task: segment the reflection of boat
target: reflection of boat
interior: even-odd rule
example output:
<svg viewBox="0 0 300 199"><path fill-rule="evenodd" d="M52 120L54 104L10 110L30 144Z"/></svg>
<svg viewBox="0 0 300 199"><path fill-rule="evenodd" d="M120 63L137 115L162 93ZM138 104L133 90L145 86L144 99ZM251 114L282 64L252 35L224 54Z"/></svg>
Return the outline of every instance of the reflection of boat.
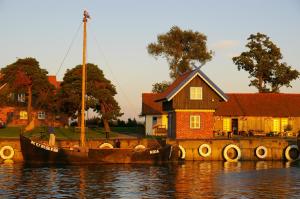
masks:
<svg viewBox="0 0 300 199"><path fill-rule="evenodd" d="M139 148L141 149L125 148L91 149L86 146L85 139L85 126L84 122L85 114L85 95L86 59L86 24L89 17L88 13L84 10L84 16L83 21L84 25L83 36L83 53L82 76L82 87L81 122L80 147L70 149L54 147L28 138L23 135L20 135L21 148L24 160L27 163L39 163L62 164L86 164L109 163L157 163L170 161L178 158L178 150L170 146L165 144L150 148Z"/></svg>

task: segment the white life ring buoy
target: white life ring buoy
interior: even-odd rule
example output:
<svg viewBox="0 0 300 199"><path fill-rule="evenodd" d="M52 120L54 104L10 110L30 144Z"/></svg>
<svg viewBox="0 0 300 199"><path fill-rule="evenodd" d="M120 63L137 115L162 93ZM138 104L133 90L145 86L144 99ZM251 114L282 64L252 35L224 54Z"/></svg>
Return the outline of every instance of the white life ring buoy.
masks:
<svg viewBox="0 0 300 199"><path fill-rule="evenodd" d="M209 144L202 144L198 149L199 154L204 157L207 157L211 155L211 148ZM203 149L207 149L207 151L205 152L203 152Z"/></svg>
<svg viewBox="0 0 300 199"><path fill-rule="evenodd" d="M179 149L180 155L178 156L182 159L185 159L186 153L185 149L180 145L179 144Z"/></svg>
<svg viewBox="0 0 300 199"><path fill-rule="evenodd" d="M3 146L0 150L0 157L5 160L8 159L12 159L14 155L14 149L10 146ZM9 152L9 154L8 155L4 154L4 153L7 149Z"/></svg>
<svg viewBox="0 0 300 199"><path fill-rule="evenodd" d="M144 150L146 147L144 145L138 144L140 145L136 145L134 148L134 150Z"/></svg>
<svg viewBox="0 0 300 199"><path fill-rule="evenodd" d="M239 147L233 144L230 144L228 145L224 148L223 155L226 160L226 161L231 162L237 162L241 157L241 151ZM233 159L228 156L228 150L232 148L235 149L237 153L237 156Z"/></svg>
<svg viewBox="0 0 300 199"><path fill-rule="evenodd" d="M289 145L285 150L285 158L289 161L294 161L298 159L299 159L299 154L299 150L297 145ZM298 156L295 158L294 158L290 156L290 152L292 149L296 149L298 154Z"/></svg>
<svg viewBox="0 0 300 199"><path fill-rule="evenodd" d="M265 159L267 156L267 148L264 146L258 146L255 151L256 156L260 159ZM264 151L263 152L261 155L260 151Z"/></svg>
<svg viewBox="0 0 300 199"><path fill-rule="evenodd" d="M104 148L112 149L113 148L112 144L108 143L103 143L98 147L101 149L106 149Z"/></svg>

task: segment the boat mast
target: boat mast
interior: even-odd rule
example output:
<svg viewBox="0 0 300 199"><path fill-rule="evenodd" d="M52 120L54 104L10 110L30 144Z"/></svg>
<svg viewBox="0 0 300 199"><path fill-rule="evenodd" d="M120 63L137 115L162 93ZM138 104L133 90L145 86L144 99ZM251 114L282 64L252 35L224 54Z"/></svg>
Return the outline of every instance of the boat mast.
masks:
<svg viewBox="0 0 300 199"><path fill-rule="evenodd" d="M81 126L80 143L81 147L85 147L85 100L86 90L85 92L86 86L86 45L87 41L86 37L87 37L86 31L86 27L87 19L90 18L90 17L87 11L85 10L83 14L84 15L83 20L83 51L82 70L82 95L81 114Z"/></svg>

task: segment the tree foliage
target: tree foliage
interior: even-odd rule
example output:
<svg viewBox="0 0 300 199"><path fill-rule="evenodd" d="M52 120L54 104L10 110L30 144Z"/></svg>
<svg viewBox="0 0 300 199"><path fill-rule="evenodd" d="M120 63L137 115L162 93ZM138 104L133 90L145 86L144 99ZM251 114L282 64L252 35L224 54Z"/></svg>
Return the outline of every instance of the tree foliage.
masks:
<svg viewBox="0 0 300 199"><path fill-rule="evenodd" d="M172 82L164 81L162 82L154 83L152 86L152 92L155 93L161 93L165 91L171 83Z"/></svg>
<svg viewBox="0 0 300 199"><path fill-rule="evenodd" d="M105 77L102 70L99 69L97 65L92 64L88 63L86 66L87 70L86 100L86 111L90 108L100 113L101 114L104 125L108 125L108 121L115 119L122 115L121 110L117 102L114 97L117 93L114 85L107 79ZM61 100L61 110L68 115L76 119L77 115L76 114L81 112L81 96L82 92L81 88L82 84L82 65L78 65L74 68L68 69L63 79L61 86L60 96ZM109 126L105 126L106 130L109 131Z"/></svg>
<svg viewBox="0 0 300 199"><path fill-rule="evenodd" d="M28 120L32 119L31 118L31 107L42 109L50 109L51 102L50 102L53 98L48 96L53 95L54 86L49 83L47 76L48 72L44 69L41 69L37 60L33 58L25 58L23 59L19 59L15 62L1 69L1 74L0 85L7 84L5 91L0 93L7 96L6 98L2 96L4 102L1 104L4 105L24 106L27 102L28 112ZM27 96L26 103L20 103L16 98L18 94L25 94L25 92Z"/></svg>
<svg viewBox="0 0 300 199"><path fill-rule="evenodd" d="M150 43L147 48L148 49L148 53L156 57L161 56L166 58L169 64L170 72L170 77L174 79L179 75L184 72L192 68L192 65L203 65L212 58L212 51L207 50L206 43L207 37L202 33L196 31L188 30L181 30L178 26L173 26L169 32L157 36L157 43Z"/></svg>
<svg viewBox="0 0 300 199"><path fill-rule="evenodd" d="M267 35L260 33L255 34L251 34L248 39L248 43L246 45L249 51L242 52L239 56L231 58L237 66L239 70L243 69L249 73L251 80L249 86L253 86L257 88L259 92L279 92L279 90L282 86L291 87L290 82L298 78L300 73L296 70L292 69L292 67L281 61L283 57L281 53L279 48L273 43Z"/></svg>

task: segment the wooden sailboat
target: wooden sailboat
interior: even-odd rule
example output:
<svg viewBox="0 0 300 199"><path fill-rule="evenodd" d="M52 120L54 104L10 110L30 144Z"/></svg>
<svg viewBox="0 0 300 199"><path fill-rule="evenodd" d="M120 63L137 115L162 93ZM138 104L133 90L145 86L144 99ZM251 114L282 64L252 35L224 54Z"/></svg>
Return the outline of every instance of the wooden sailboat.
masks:
<svg viewBox="0 0 300 199"><path fill-rule="evenodd" d="M85 89L86 79L85 81L86 73L86 30L87 22L90 17L87 11L84 11L83 26L83 50L82 73L82 93L81 116L81 123L80 146L76 148L60 148L56 146L51 146L35 140L28 138L22 134L20 136L21 147L23 158L26 163L66 164L92 164L115 163L157 163L173 161L178 159L178 148L165 144L150 148L135 149L133 148L98 148L96 149L90 148L86 145L85 132Z"/></svg>

